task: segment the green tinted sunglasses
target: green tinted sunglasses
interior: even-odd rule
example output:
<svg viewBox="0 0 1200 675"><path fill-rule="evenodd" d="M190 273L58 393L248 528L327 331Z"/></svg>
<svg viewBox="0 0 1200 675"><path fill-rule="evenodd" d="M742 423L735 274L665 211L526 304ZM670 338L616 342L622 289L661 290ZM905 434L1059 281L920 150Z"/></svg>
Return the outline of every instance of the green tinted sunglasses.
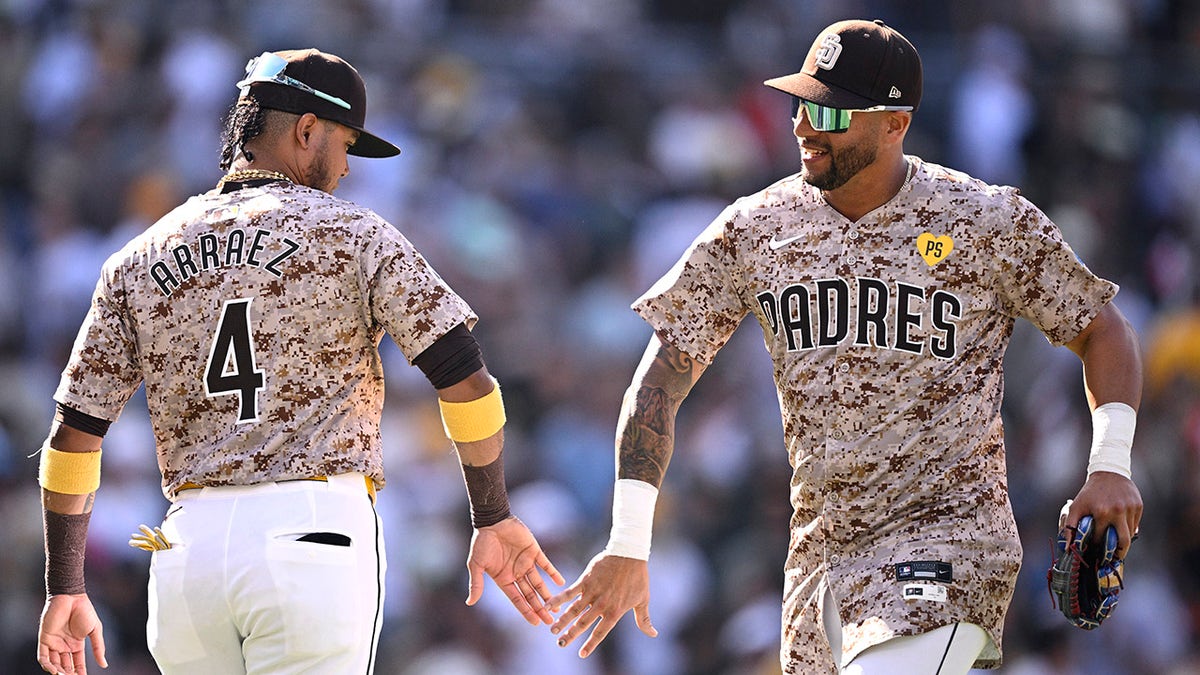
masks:
<svg viewBox="0 0 1200 675"><path fill-rule="evenodd" d="M792 101L792 120L798 119L802 107L810 125L816 132L841 133L848 130L851 120L851 112L898 111L906 112L914 110L913 106L886 106L880 105L862 109L842 109L825 106L793 96Z"/></svg>

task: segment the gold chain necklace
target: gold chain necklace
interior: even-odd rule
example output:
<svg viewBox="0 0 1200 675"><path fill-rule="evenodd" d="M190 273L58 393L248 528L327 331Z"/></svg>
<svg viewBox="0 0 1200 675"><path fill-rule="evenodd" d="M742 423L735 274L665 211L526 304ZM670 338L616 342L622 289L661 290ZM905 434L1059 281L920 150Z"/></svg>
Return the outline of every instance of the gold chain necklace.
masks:
<svg viewBox="0 0 1200 675"><path fill-rule="evenodd" d="M220 179L217 185L217 189L222 189L225 183L230 182L244 182L254 180L278 180L288 182L292 180L286 175L278 171L257 169L243 169L228 173Z"/></svg>

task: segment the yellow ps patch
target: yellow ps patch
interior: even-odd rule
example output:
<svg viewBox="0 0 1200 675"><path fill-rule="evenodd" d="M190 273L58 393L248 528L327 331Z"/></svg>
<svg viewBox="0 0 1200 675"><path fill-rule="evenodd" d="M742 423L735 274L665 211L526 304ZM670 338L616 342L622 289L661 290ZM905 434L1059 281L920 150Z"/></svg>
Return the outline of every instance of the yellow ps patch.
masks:
<svg viewBox="0 0 1200 675"><path fill-rule="evenodd" d="M928 266L933 266L945 259L952 251L954 247L953 239L949 235L936 236L926 231L918 236L916 243L917 250Z"/></svg>

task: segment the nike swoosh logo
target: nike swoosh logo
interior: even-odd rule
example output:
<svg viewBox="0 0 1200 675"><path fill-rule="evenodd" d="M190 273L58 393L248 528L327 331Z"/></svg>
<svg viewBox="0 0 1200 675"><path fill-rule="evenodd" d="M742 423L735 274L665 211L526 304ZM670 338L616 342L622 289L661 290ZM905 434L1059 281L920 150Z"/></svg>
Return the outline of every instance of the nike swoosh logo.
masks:
<svg viewBox="0 0 1200 675"><path fill-rule="evenodd" d="M772 250L777 250L789 244L802 238L805 235L801 234L782 239L778 239L774 237L768 242L769 248Z"/></svg>

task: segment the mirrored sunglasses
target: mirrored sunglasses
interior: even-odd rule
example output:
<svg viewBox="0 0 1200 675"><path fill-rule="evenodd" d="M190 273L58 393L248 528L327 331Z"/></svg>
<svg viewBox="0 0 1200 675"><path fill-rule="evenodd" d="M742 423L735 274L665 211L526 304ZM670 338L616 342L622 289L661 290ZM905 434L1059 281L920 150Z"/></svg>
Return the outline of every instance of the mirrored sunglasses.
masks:
<svg viewBox="0 0 1200 675"><path fill-rule="evenodd" d="M863 109L842 109L825 106L793 96L792 101L792 120L798 120L802 108L810 124L815 131L833 133L842 133L848 130L851 122L851 113L858 112L894 111L906 112L914 110L912 106L885 106L881 105Z"/></svg>
<svg viewBox="0 0 1200 675"><path fill-rule="evenodd" d="M351 104L340 98L315 89L302 82L284 74L287 64L286 60L272 52L264 52L260 55L250 60L246 67L246 76L235 85L240 88L243 96L247 94L250 84L257 82L270 82L296 88L316 96L348 110L351 109Z"/></svg>

